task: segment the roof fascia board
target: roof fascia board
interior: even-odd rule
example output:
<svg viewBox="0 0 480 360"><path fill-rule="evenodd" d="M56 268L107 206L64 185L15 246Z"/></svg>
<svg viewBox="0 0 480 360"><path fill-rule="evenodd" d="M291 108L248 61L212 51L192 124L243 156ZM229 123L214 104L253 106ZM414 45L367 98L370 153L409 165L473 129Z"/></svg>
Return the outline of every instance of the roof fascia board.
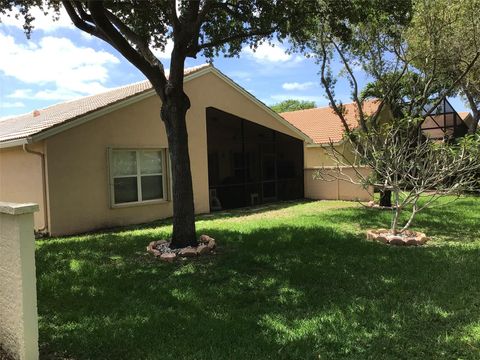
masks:
<svg viewBox="0 0 480 360"><path fill-rule="evenodd" d="M307 149L308 148L312 148L323 147L325 148L330 147L330 143L313 143L311 144L306 144ZM340 140L342 141L334 142L333 145L335 146L339 146L344 144L345 142L345 140Z"/></svg>
<svg viewBox="0 0 480 360"><path fill-rule="evenodd" d="M221 79L234 88L239 92L276 119L279 122L284 125L295 133L302 138L305 142L310 143L314 143L312 139L290 123L258 99L228 77L220 71L212 67L212 72L216 75Z"/></svg>
<svg viewBox="0 0 480 360"><path fill-rule="evenodd" d="M12 147L21 146L29 143L27 139L28 138L19 138L21 139L16 139L3 142L0 142L0 149L5 148L10 148Z"/></svg>

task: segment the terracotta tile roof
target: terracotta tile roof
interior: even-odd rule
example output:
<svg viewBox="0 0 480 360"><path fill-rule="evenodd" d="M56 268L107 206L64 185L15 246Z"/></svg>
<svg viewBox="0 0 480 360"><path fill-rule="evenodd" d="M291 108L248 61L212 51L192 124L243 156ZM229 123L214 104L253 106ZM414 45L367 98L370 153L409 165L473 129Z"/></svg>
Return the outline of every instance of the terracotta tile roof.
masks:
<svg viewBox="0 0 480 360"><path fill-rule="evenodd" d="M283 113L279 114L290 123L307 135L317 144L325 144L330 142L328 141L338 142L342 140L344 132L344 128L340 119L331 107L316 108ZM344 104L346 108L346 118L349 125L353 128L358 127L358 122L356 114L357 105L351 103L349 104ZM364 103L364 112L371 115L377 108L377 101L368 101Z"/></svg>
<svg viewBox="0 0 480 360"><path fill-rule="evenodd" d="M467 112L458 112L458 114L462 120L466 120L464 119L471 113Z"/></svg>
<svg viewBox="0 0 480 360"><path fill-rule="evenodd" d="M151 83L147 80L112 89L102 93L80 98L57 104L25 114L8 118L0 121L0 142L20 139L37 134L45 130L64 123L93 112L151 89ZM209 64L202 65L185 69L185 75L189 75L202 69L209 67Z"/></svg>

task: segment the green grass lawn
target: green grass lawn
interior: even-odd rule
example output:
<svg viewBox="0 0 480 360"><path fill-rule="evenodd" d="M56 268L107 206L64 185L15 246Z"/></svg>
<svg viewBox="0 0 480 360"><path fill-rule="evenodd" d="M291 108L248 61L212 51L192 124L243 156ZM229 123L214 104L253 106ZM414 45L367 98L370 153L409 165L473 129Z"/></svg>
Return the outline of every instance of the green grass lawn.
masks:
<svg viewBox="0 0 480 360"><path fill-rule="evenodd" d="M364 232L367 228L388 226L389 212L363 208L354 203L324 201L285 203L260 208L200 217L197 222L198 234L206 233L216 238L219 244L218 254L174 264L159 262L146 254L145 247L150 241L168 237L171 227L168 221L110 232L39 241L36 255L41 354L43 358L92 359L425 359L480 359L480 198L463 198L451 205L431 209L420 215L413 227L435 238L425 247L393 247L366 241Z"/></svg>

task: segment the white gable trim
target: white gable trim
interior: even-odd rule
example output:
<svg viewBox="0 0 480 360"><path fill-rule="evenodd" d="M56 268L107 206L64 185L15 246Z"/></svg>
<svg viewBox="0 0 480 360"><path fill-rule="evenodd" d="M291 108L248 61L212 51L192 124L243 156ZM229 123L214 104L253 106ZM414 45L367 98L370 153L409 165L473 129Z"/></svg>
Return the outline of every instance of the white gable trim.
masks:
<svg viewBox="0 0 480 360"><path fill-rule="evenodd" d="M21 146L28 143L27 138L20 138L18 139L9 140L2 142L0 142L0 149L5 148L9 148L19 146Z"/></svg>

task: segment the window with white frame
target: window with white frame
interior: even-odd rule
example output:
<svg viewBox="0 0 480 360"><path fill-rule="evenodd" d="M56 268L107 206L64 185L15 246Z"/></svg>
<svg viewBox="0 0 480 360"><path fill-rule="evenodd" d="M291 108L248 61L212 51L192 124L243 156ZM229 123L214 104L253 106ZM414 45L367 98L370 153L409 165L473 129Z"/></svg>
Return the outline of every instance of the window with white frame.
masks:
<svg viewBox="0 0 480 360"><path fill-rule="evenodd" d="M166 199L165 172L165 151L160 149L141 149L137 150L127 149L112 149L110 152L110 164L112 205L131 203L139 203Z"/></svg>

